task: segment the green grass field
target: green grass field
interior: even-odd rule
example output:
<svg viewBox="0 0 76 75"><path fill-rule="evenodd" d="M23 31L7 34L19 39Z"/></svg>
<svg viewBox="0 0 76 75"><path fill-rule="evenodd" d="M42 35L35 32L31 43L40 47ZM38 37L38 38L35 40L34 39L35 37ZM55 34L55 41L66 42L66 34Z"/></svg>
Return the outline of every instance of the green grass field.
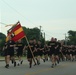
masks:
<svg viewBox="0 0 76 75"><path fill-rule="evenodd" d="M4 60L6 58L4 56L0 56L0 60ZM21 56L23 57L21 58L26 60L26 56ZM17 59L18 59L18 57L14 57Z"/></svg>

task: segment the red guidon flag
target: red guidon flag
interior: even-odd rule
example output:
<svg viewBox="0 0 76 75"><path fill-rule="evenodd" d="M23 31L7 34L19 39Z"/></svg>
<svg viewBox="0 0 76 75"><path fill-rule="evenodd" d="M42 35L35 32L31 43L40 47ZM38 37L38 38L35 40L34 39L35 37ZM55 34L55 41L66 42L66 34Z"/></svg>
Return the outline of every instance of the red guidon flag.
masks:
<svg viewBox="0 0 76 75"><path fill-rule="evenodd" d="M6 39L7 40L8 40L8 36L12 35L11 36L13 41L15 41L15 42L19 40L20 39L24 38L25 36L25 34L21 25L20 22L16 22L18 23L16 24L11 28L8 30L8 35Z"/></svg>

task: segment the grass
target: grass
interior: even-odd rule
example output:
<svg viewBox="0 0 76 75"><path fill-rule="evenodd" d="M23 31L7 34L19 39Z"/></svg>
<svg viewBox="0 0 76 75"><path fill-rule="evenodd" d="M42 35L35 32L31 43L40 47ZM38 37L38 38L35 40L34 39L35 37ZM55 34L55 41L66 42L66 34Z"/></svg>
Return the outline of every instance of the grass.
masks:
<svg viewBox="0 0 76 75"><path fill-rule="evenodd" d="M4 56L0 56L0 59L5 59L5 57Z"/></svg>
<svg viewBox="0 0 76 75"><path fill-rule="evenodd" d="M0 56L0 59L5 59L5 57L4 56ZM26 59L26 56L22 56L22 59ZM17 56L14 58L19 58Z"/></svg>

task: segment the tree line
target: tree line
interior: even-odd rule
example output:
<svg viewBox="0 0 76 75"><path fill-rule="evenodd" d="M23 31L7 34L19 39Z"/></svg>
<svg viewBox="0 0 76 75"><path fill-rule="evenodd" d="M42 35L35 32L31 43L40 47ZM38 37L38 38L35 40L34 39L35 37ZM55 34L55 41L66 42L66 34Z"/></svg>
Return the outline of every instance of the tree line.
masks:
<svg viewBox="0 0 76 75"><path fill-rule="evenodd" d="M27 36L29 42L30 39L34 39L35 38L36 40L41 40L41 41L44 46L45 42L47 43L47 41L44 38L41 31L41 33L39 28L35 27L35 28L26 28L26 27L23 27L23 29L25 33L25 36ZM67 40L64 40L64 41L67 41L67 45L76 45L76 31L70 30L67 32L68 33ZM6 35L2 33L0 33L0 55L2 51L2 48L3 48L6 39ZM25 38L22 39L22 40L24 44L27 44L27 42L26 42ZM63 40L63 39L62 40Z"/></svg>

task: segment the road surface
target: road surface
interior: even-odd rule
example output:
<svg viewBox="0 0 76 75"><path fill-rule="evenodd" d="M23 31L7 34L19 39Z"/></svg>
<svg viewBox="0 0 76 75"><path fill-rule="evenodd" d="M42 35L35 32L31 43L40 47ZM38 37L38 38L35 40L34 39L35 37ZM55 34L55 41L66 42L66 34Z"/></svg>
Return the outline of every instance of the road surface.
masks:
<svg viewBox="0 0 76 75"><path fill-rule="evenodd" d="M59 62L61 63L56 66L57 67L51 68L51 61L47 61L44 63L41 59L41 64L40 65L32 66L32 68L29 68L29 65L27 60L22 60L24 61L22 65L14 67L12 63L10 61L10 65L9 69L7 69L3 66L5 66L5 62L4 61L0 61L0 75L76 75L76 61L72 62L71 61ZM17 60L16 60L17 62L19 61Z"/></svg>

